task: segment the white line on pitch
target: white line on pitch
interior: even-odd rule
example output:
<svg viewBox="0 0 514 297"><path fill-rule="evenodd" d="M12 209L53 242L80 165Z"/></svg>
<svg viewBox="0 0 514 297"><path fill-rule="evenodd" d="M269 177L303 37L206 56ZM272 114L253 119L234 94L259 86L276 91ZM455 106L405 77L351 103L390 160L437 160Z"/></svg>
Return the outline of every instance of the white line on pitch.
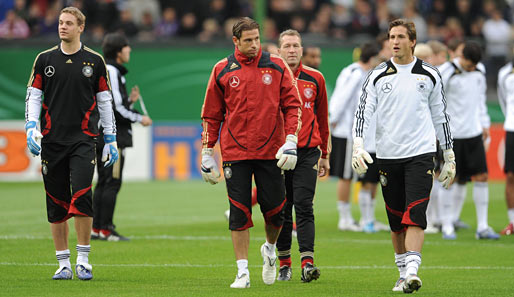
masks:
<svg viewBox="0 0 514 297"><path fill-rule="evenodd" d="M186 236L164 235L149 235L147 236L129 236L130 239L137 240L171 240L194 241L230 241L232 237L226 236ZM482 245L493 247L507 247L511 248L512 244L501 243L493 241L468 242L450 241L430 241L425 241L425 245L450 246L459 246ZM316 240L318 243L329 242L352 243L375 244L390 244L391 240L381 239L355 239L333 238L319 238ZM31 235L1 235L0 240L18 240L22 239L31 240L41 240L52 239L51 236ZM250 238L251 241L265 241L264 237L255 236Z"/></svg>
<svg viewBox="0 0 514 297"><path fill-rule="evenodd" d="M147 267L151 268L156 267L189 268L195 268L234 267L234 265L224 264L200 264L180 263L158 264L139 263L127 264L93 264L93 266L106 267ZM510 266L425 266L424 264L423 269L446 270L514 270L514 267ZM319 268L326 269L342 270L343 269L355 270L378 269L397 269L393 266L373 265L363 266L319 266ZM57 266L57 263L29 263L7 262L0 262L0 266ZM262 267L262 265L249 265L250 267L257 268Z"/></svg>

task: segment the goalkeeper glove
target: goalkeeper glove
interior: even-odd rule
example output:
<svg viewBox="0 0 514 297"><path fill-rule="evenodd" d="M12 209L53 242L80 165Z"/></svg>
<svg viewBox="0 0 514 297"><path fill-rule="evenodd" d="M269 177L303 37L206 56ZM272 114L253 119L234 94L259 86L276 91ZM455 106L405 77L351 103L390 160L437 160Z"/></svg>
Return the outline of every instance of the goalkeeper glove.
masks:
<svg viewBox="0 0 514 297"><path fill-rule="evenodd" d="M291 134L286 136L286 142L279 149L276 154L276 159L278 159L277 166L283 170L294 170L297 160L297 137Z"/></svg>
<svg viewBox="0 0 514 297"><path fill-rule="evenodd" d="M365 174L368 168L366 164L366 162L370 164L373 163L373 160L369 153L363 148L363 139L360 137L355 137L353 140L352 166L355 172L359 175Z"/></svg>
<svg viewBox="0 0 514 297"><path fill-rule="evenodd" d="M27 146L30 152L34 157L39 155L41 151L41 147L38 143L39 138L40 139L44 137L43 136L40 132L41 131L37 130L36 121L30 121L26 123L25 127L27 139Z"/></svg>
<svg viewBox="0 0 514 297"><path fill-rule="evenodd" d="M441 170L441 172L439 176L439 180L442 184L444 188L448 189L454 178L456 173L456 166L455 157L454 153L452 149L448 149L443 151L444 160L444 164Z"/></svg>
<svg viewBox="0 0 514 297"><path fill-rule="evenodd" d="M102 153L102 157L101 161L104 162L104 167L108 167L112 165L117 161L119 156L118 151L116 140L116 135L109 134L105 134L104 136L104 140L105 144Z"/></svg>
<svg viewBox="0 0 514 297"><path fill-rule="evenodd" d="M213 185L218 183L220 177L220 173L216 162L213 156L213 148L203 148L202 151L201 173L205 182L209 182Z"/></svg>

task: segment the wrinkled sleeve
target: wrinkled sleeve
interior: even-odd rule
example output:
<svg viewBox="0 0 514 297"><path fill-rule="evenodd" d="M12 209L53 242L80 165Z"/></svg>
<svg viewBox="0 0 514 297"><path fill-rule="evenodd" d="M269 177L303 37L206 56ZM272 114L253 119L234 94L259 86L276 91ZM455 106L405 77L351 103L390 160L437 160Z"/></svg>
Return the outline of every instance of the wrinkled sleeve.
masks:
<svg viewBox="0 0 514 297"><path fill-rule="evenodd" d="M288 135L292 134L293 135L298 136L302 124L301 121L301 107L302 103L300 98L301 98L297 87L297 83L290 68L285 63L282 65L284 69L280 87L280 104L284 117L284 122L285 134Z"/></svg>
<svg viewBox="0 0 514 297"><path fill-rule="evenodd" d="M218 139L220 127L224 119L225 109L224 98L224 94L220 86L217 82L216 79L217 74L215 65L212 71L209 79L203 104L201 113L202 125L203 129L202 134L202 148L213 148L215 145Z"/></svg>
<svg viewBox="0 0 514 297"><path fill-rule="evenodd" d="M318 124L320 137L322 142L320 147L322 152L321 158L327 159L331 151L331 142L329 125L328 112L328 102L326 88L325 80L322 75L321 78L318 82L319 88L317 95L316 102L316 117Z"/></svg>

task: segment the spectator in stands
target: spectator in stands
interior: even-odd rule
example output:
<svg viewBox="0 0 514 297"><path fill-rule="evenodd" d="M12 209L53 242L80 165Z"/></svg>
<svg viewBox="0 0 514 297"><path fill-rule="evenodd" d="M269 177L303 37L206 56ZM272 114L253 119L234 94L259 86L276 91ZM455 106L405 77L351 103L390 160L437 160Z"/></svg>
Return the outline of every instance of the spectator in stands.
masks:
<svg viewBox="0 0 514 297"><path fill-rule="evenodd" d="M511 36L511 27L504 18L503 20L502 13L494 6L489 14L489 18L484 23L482 30L486 43L486 49L487 57L486 64L488 85L493 88L496 88L497 74L501 67L506 64L507 58L509 54L509 47L512 41Z"/></svg>
<svg viewBox="0 0 514 297"><path fill-rule="evenodd" d="M192 37L196 36L197 33L199 33L199 27L197 21L198 21L196 15L192 12L187 12L182 16L181 20L181 24L179 30L179 36L184 37Z"/></svg>
<svg viewBox="0 0 514 297"><path fill-rule="evenodd" d="M138 34L139 30L133 19L132 13L130 10L126 9L121 11L120 16L120 21L116 27L116 31L122 32L123 34L129 38L133 38L134 37Z"/></svg>
<svg viewBox="0 0 514 297"><path fill-rule="evenodd" d="M30 32L29 28L27 24L24 20L17 16L14 10L9 10L6 14L5 18L0 24L0 38L9 39L15 39L26 38L29 36Z"/></svg>
<svg viewBox="0 0 514 297"><path fill-rule="evenodd" d="M138 40L141 41L151 41L155 40L155 26L153 16L151 12L150 11L147 11L143 12L141 23L139 27L139 32L137 36Z"/></svg>
<svg viewBox="0 0 514 297"><path fill-rule="evenodd" d="M356 0L355 5L353 18L348 31L351 35L360 34L365 34L375 36L379 33L378 21L373 11L371 4L366 0Z"/></svg>
<svg viewBox="0 0 514 297"><path fill-rule="evenodd" d="M177 14L175 8L171 7L166 7L162 14L162 18L159 24L156 26L155 33L157 37L171 37L176 35L178 31L179 27L179 23L177 19Z"/></svg>
<svg viewBox="0 0 514 297"><path fill-rule="evenodd" d="M202 42L208 42L216 38L221 37L220 28L220 27L216 19L212 18L205 19L202 25L202 30L199 34L198 36L198 40Z"/></svg>

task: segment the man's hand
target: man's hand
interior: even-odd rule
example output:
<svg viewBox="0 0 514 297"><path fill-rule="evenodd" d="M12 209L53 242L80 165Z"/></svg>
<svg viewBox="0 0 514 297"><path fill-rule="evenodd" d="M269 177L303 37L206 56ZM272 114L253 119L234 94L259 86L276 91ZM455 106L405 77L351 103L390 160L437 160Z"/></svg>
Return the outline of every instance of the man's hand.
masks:
<svg viewBox="0 0 514 297"><path fill-rule="evenodd" d="M145 115L143 115L142 118L141 123L143 126L147 126L152 125L153 122L152 122L151 118Z"/></svg>
<svg viewBox="0 0 514 297"><path fill-rule="evenodd" d="M133 103L137 101L139 99L140 95L140 91L138 86L136 84L131 90L131 92L129 96L129 100Z"/></svg>
<svg viewBox="0 0 514 297"><path fill-rule="evenodd" d="M102 153L102 157L101 161L104 162L104 167L108 167L112 165L117 161L119 156L118 151L116 139L116 135L106 134L104 136L104 140L105 144Z"/></svg>
<svg viewBox="0 0 514 297"><path fill-rule="evenodd" d="M34 121L30 121L26 123L25 127L27 139L27 146L31 154L35 157L39 155L41 151L41 147L38 143L39 138L40 139L44 137L43 136L37 128L36 122Z"/></svg>
<svg viewBox="0 0 514 297"><path fill-rule="evenodd" d="M286 136L286 142L280 147L276 154L276 159L278 159L277 166L283 170L292 170L295 168L297 160L297 137L291 134Z"/></svg>
<svg viewBox="0 0 514 297"><path fill-rule="evenodd" d="M214 185L218 183L220 177L220 173L217 165L215 160L213 156L213 149L211 148L203 148L202 151L201 173L205 182L208 182Z"/></svg>
<svg viewBox="0 0 514 297"><path fill-rule="evenodd" d="M456 173L456 166L455 157L454 153L452 149L448 149L443 151L444 160L444 164L441 170L441 172L439 176L439 180L442 184L444 188L448 189L454 178Z"/></svg>
<svg viewBox="0 0 514 297"><path fill-rule="evenodd" d="M366 162L370 164L374 162L372 158L368 152L364 150L363 145L363 140L361 137L357 137L353 139L353 149L352 162L352 166L355 172L359 175L365 174L368 168Z"/></svg>
<svg viewBox="0 0 514 297"><path fill-rule="evenodd" d="M330 167L329 160L327 159L321 158L319 161L319 170L318 175L319 177L323 177L329 173Z"/></svg>

